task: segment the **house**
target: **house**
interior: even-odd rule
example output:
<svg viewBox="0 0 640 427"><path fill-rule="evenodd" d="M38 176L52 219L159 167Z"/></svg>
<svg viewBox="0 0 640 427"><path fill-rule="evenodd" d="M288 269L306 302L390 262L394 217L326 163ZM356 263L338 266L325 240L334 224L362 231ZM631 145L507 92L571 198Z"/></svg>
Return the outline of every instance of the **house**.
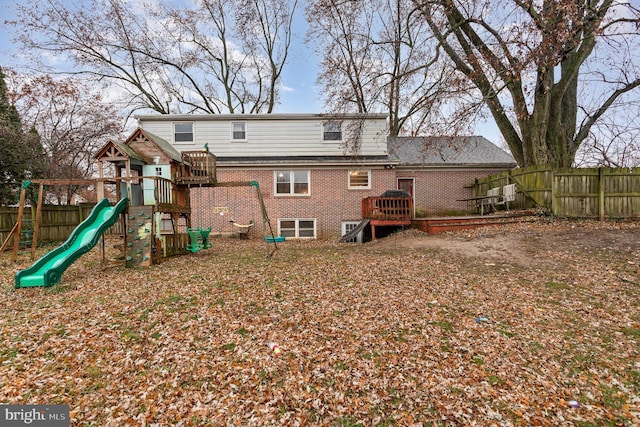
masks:
<svg viewBox="0 0 640 427"><path fill-rule="evenodd" d="M378 196L388 189L405 189L413 196L416 209L425 214L467 208L454 200L469 196L471 190L465 187L475 179L513 167L515 163L511 157L482 137L447 139L413 138L388 138L386 116L381 114L350 114L337 116L326 114L271 114L267 115L141 115L136 117L140 127L145 133L169 144L178 152L211 151L216 157L216 178L218 182L258 182L271 223L276 233L292 238L336 238L357 225L362 217L361 203L364 198ZM251 189L222 186L207 187L192 185L190 189L191 221L194 225L210 227L216 232L232 231L231 222L260 224L260 208Z"/></svg>
<svg viewBox="0 0 640 427"><path fill-rule="evenodd" d="M516 167L516 163L512 156L481 136L460 136L458 137L397 137L388 139L388 151L389 159L397 163L395 174L398 188L406 190L413 195L418 216L435 216L468 209L467 203L459 200L473 196L470 186L475 179Z"/></svg>

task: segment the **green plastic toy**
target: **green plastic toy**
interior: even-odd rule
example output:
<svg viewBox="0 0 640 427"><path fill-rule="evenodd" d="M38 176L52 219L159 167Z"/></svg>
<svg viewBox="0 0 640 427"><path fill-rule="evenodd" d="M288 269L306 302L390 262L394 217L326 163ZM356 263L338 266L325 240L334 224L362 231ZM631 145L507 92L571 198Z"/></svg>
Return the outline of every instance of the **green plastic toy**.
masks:
<svg viewBox="0 0 640 427"><path fill-rule="evenodd" d="M48 287L59 283L63 272L82 255L94 247L103 233L116 222L120 214L125 211L128 206L128 198L122 198L119 203L112 207L108 199L104 199L95 206L88 217L74 229L70 236L62 245L45 255L28 268L15 274L15 288L32 287Z"/></svg>

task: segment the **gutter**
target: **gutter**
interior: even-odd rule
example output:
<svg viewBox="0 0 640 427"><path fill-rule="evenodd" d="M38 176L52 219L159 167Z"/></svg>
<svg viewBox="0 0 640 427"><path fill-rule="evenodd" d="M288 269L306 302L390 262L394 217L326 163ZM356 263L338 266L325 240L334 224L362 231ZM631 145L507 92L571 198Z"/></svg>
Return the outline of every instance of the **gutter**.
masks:
<svg viewBox="0 0 640 427"><path fill-rule="evenodd" d="M459 163L457 164L453 163L449 164L441 163L435 163L431 164L399 164L396 169L402 170L409 169L413 170L418 169L497 169L495 168L504 169L512 169L518 166L514 163Z"/></svg>
<svg viewBox="0 0 640 427"><path fill-rule="evenodd" d="M218 158L216 162L216 167L220 169L229 168L238 168L242 167L263 168L267 169L269 168L286 166L303 167L311 167L315 169L338 167L369 167L392 168L397 168L398 162L381 159L371 160L362 159L334 160L325 161L319 160L288 160L246 161L239 160L229 161L225 161Z"/></svg>
<svg viewBox="0 0 640 427"><path fill-rule="evenodd" d="M364 114L351 113L345 114L309 113L297 113L293 114L279 113L273 113L271 114L168 114L136 115L132 116L139 122L150 122L159 121L163 122L170 121L256 121L293 120L316 120L320 119L327 120L354 120L387 119L387 115L378 113Z"/></svg>

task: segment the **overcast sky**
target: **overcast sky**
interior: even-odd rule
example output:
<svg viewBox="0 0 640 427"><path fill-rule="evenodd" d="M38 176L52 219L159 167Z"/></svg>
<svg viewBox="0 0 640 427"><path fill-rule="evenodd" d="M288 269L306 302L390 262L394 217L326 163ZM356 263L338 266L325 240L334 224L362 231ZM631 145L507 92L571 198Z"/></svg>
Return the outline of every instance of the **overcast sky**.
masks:
<svg viewBox="0 0 640 427"><path fill-rule="evenodd" d="M303 43L305 37L306 25L304 17L300 4L295 22L294 35L287 66L285 67L281 81L282 87L280 93L280 102L275 113L321 113L325 112L319 96L319 90L315 83L318 64L315 53ZM2 27L0 34L0 66L18 67L19 65L16 55L16 49L4 24L5 20L14 18L10 12L16 0L0 0L0 23ZM502 140L494 124L479 124L474 133L485 137L497 144Z"/></svg>
<svg viewBox="0 0 640 427"><path fill-rule="evenodd" d="M281 102L276 112L281 113L322 113L323 109L315 84L317 62L313 53L303 42L305 35L304 17L301 10L298 10L297 25L294 31L296 36L291 47L288 64L285 68L282 78L282 86L280 94ZM0 0L0 23L2 27L0 34L0 66L16 67L20 65L16 58L16 49L11 39L11 35L4 24L5 20L14 18L11 14L11 7L15 4L15 0Z"/></svg>

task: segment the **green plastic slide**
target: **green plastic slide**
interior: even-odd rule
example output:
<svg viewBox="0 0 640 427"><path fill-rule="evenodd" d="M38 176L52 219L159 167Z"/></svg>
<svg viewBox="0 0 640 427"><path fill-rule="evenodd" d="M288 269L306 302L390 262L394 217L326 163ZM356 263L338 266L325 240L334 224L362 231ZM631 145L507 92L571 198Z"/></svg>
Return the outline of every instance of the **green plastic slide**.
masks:
<svg viewBox="0 0 640 427"><path fill-rule="evenodd" d="M88 217L74 229L70 236L62 245L45 255L28 268L15 274L15 288L28 287L51 286L59 283L63 272L82 255L94 247L103 233L116 222L120 214L125 211L128 205L128 199L124 198L112 207L107 199L100 201L93 209Z"/></svg>

